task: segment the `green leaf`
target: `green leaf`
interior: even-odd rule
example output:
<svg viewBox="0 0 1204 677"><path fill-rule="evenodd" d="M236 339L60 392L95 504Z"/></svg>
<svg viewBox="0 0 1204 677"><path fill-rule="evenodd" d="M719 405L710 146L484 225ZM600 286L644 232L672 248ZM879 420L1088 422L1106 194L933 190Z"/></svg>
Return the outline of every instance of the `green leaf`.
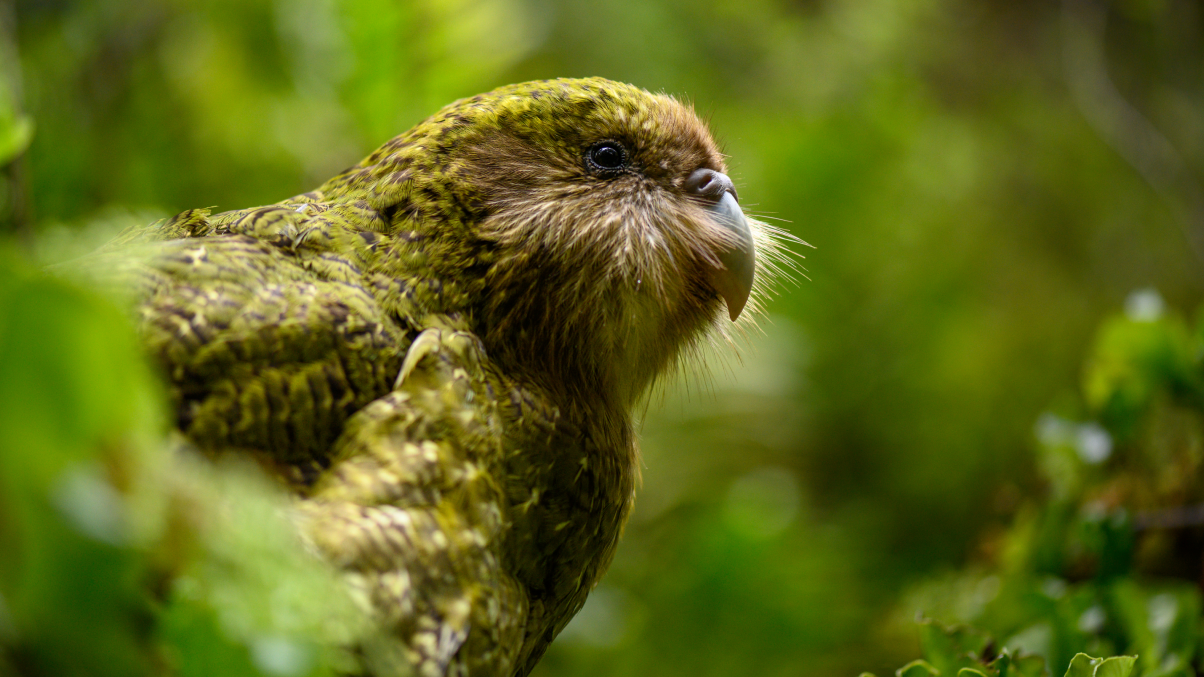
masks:
<svg viewBox="0 0 1204 677"><path fill-rule="evenodd" d="M1097 337L1092 356L1088 362L1084 385L1084 391L1088 404L1102 415L1109 428L1125 437L1131 432L1142 412L1159 391L1168 387L1191 389L1197 378L1194 374L1192 341L1186 324L1180 317L1172 316L1152 321L1137 321L1123 317L1116 317L1104 324Z"/></svg>
<svg viewBox="0 0 1204 677"><path fill-rule="evenodd" d="M911 662L896 671L896 677L935 677L941 673L935 668L924 660L920 659Z"/></svg>
<svg viewBox="0 0 1204 677"><path fill-rule="evenodd" d="M980 655L991 640L987 634L979 630L965 626L943 626L933 621L926 621L921 624L921 643L926 659L932 661L934 657L951 658L967 654Z"/></svg>
<svg viewBox="0 0 1204 677"><path fill-rule="evenodd" d="M0 121L0 166L6 165L25 151L33 137L34 125L32 119L27 116L17 116L9 119Z"/></svg>
<svg viewBox="0 0 1204 677"><path fill-rule="evenodd" d="M22 655L39 674L143 675L151 664L145 651L147 605L141 584L148 572L141 553L132 546L139 517L124 498L142 484L143 461L159 431L158 392L138 348L127 317L103 299L39 272L0 246L0 553L0 588L7 618Z"/></svg>
<svg viewBox="0 0 1204 677"><path fill-rule="evenodd" d="M1079 653L1074 656L1066 673L1066 677L1128 677L1132 672L1137 656L1117 656L1101 659L1092 657L1083 653Z"/></svg>
<svg viewBox="0 0 1204 677"><path fill-rule="evenodd" d="M933 621L926 621L921 624L921 645L924 658L941 673L950 675L957 674L961 668L979 668L978 658L991 640L984 632L965 626L945 627Z"/></svg>
<svg viewBox="0 0 1204 677"><path fill-rule="evenodd" d="M205 675L224 675L230 677L251 677L260 674L255 668L246 647L231 640L221 628L217 613L196 601L175 599L166 608L160 620L159 630L169 656L178 671L179 677L201 677Z"/></svg>
<svg viewBox="0 0 1204 677"><path fill-rule="evenodd" d="M1094 677L1094 671L1097 660L1086 654L1082 653L1078 653L1073 657L1064 677Z"/></svg>
<svg viewBox="0 0 1204 677"><path fill-rule="evenodd" d="M990 671L999 677L1010 677L1012 659L1009 653L1006 649L1001 652L999 656L987 666Z"/></svg>
<svg viewBox="0 0 1204 677"><path fill-rule="evenodd" d="M1137 656L1114 656L1102 660L1095 668L1094 677L1129 677L1133 669Z"/></svg>
<svg viewBox="0 0 1204 677"><path fill-rule="evenodd" d="M1048 674L1044 657L1035 654L1013 657L1011 664L1011 672L1014 677L1043 677Z"/></svg>
<svg viewBox="0 0 1204 677"><path fill-rule="evenodd" d="M1201 600L1198 592L1194 586L1186 586L1177 590L1167 592L1150 599L1150 625L1155 634L1165 641L1165 653L1178 655L1181 660L1188 660L1197 653L1200 640Z"/></svg>
<svg viewBox="0 0 1204 677"><path fill-rule="evenodd" d="M1041 655L1033 654L1014 656L1011 651L1006 648L1000 652L998 657L987 666L989 670L993 672L999 677L1042 677L1047 674L1045 660Z"/></svg>
<svg viewBox="0 0 1204 677"><path fill-rule="evenodd" d="M1144 673L1143 677L1196 677L1195 671L1188 666L1180 664L1165 668L1160 668L1156 670Z"/></svg>

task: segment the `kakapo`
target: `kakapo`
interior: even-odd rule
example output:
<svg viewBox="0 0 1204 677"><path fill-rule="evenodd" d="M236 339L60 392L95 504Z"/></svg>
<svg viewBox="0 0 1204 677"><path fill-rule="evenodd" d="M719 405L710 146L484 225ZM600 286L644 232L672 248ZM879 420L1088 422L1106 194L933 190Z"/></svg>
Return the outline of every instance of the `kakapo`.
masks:
<svg viewBox="0 0 1204 677"><path fill-rule="evenodd" d="M140 250L135 282L140 338L169 381L178 427L191 443L208 455L238 454L254 458L297 496L297 526L312 548L338 569L417 675L526 675L580 607L611 561L640 476L633 412L654 382L755 314L786 255L786 234L744 215L716 142L689 105L630 85L592 78L526 82L454 102L319 187L276 204L218 214L196 209L123 236L108 251ZM379 662L366 655L364 671L380 673Z"/></svg>

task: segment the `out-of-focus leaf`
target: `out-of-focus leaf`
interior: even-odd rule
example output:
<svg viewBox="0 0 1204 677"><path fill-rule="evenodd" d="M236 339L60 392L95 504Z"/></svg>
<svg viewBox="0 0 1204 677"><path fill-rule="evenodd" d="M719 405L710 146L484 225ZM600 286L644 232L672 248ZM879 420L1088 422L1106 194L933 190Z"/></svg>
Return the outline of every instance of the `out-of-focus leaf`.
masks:
<svg viewBox="0 0 1204 677"><path fill-rule="evenodd" d="M933 666L920 658L900 668L896 671L896 677L936 677L941 673Z"/></svg>
<svg viewBox="0 0 1204 677"><path fill-rule="evenodd" d="M109 302L31 269L8 251L0 251L0 553L0 591L12 637L0 639L0 647L16 645L31 667L52 674L131 675L149 669L147 620L152 613L140 583L148 568L135 548L139 517L130 513L122 495L140 488L146 455L161 429L160 394L140 356L126 318Z"/></svg>
<svg viewBox="0 0 1204 677"><path fill-rule="evenodd" d="M1183 320L1175 315L1151 320L1136 320L1125 317L1117 317L1107 321L1100 331L1085 376L1084 394L1089 405L1100 412L1111 427L1126 436L1131 433L1141 412L1149 403L1151 398L1162 389L1181 392L1198 390L1199 376L1193 368L1193 344Z"/></svg>
<svg viewBox="0 0 1204 677"><path fill-rule="evenodd" d="M934 621L925 621L921 626L921 643L924 659L943 675L953 675L963 668L981 669L978 659L991 640L981 631L965 626L944 627Z"/></svg>
<svg viewBox="0 0 1204 677"><path fill-rule="evenodd" d="M1185 665L1189 665L1199 654L1201 638L1201 598L1196 588L1184 586L1179 588L1154 595L1148 601L1150 627L1165 650L1165 654L1173 655Z"/></svg>
<svg viewBox="0 0 1204 677"><path fill-rule="evenodd" d="M353 669L342 649L366 638L370 626L331 567L306 551L287 518L290 501L254 467L201 461L186 449L169 449L164 436L163 397L137 347L129 319L108 301L0 253L0 657L19 655L24 670L60 675L148 675L162 656L180 675L247 675L315 676Z"/></svg>
<svg viewBox="0 0 1204 677"><path fill-rule="evenodd" d="M1045 660L1042 656L1034 654L1012 656L1005 652L991 664L998 670L1000 677L1043 677L1048 674ZM1007 660L1007 674L998 664Z"/></svg>
<svg viewBox="0 0 1204 677"><path fill-rule="evenodd" d="M34 131L34 122L29 116L0 116L0 166L4 166L25 151L32 139Z"/></svg>
<svg viewBox="0 0 1204 677"><path fill-rule="evenodd" d="M1038 655L1033 654L1013 656L1012 652L1005 648L987 667L998 677L1041 677L1047 673L1044 658Z"/></svg>
<svg viewBox="0 0 1204 677"><path fill-rule="evenodd" d="M173 581L165 612L164 636L174 648L180 668L189 675L215 674L217 663L239 671L248 661L264 671L264 665L280 667L277 672L299 675L325 674L343 658L340 647L353 646L371 630L366 617L353 602L345 586L330 567L305 550L287 518L288 498L254 467L234 463L212 464L183 456L169 478L185 516L197 520L195 552ZM220 649L207 649L216 642L223 645Z"/></svg>

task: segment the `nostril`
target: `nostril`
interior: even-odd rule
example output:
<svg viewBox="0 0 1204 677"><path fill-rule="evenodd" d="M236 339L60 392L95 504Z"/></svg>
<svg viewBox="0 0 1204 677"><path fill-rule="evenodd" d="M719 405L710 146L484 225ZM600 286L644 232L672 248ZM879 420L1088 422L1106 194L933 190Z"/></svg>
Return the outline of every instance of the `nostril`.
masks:
<svg viewBox="0 0 1204 677"><path fill-rule="evenodd" d="M684 185L685 190L690 194L709 198L718 201L726 192L731 192L734 198L736 194L734 186L729 177L722 173L709 169L697 169L687 179Z"/></svg>

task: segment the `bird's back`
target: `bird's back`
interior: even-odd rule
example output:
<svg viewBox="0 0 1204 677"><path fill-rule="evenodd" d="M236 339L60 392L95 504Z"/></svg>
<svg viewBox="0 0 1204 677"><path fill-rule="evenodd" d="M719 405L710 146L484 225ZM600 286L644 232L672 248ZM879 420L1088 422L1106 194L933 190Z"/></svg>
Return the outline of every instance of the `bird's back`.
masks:
<svg viewBox="0 0 1204 677"><path fill-rule="evenodd" d="M191 441L211 454L240 450L270 465L293 485L309 484L330 464L332 446L350 415L390 391L414 329L385 313L365 283L359 263L349 256L291 244L288 231L306 227L306 218L288 207L270 207L209 217L203 210L192 210L141 234L138 311L144 344L165 372L175 401L178 425ZM270 220L283 235L250 222ZM297 215L287 221L278 215Z"/></svg>

